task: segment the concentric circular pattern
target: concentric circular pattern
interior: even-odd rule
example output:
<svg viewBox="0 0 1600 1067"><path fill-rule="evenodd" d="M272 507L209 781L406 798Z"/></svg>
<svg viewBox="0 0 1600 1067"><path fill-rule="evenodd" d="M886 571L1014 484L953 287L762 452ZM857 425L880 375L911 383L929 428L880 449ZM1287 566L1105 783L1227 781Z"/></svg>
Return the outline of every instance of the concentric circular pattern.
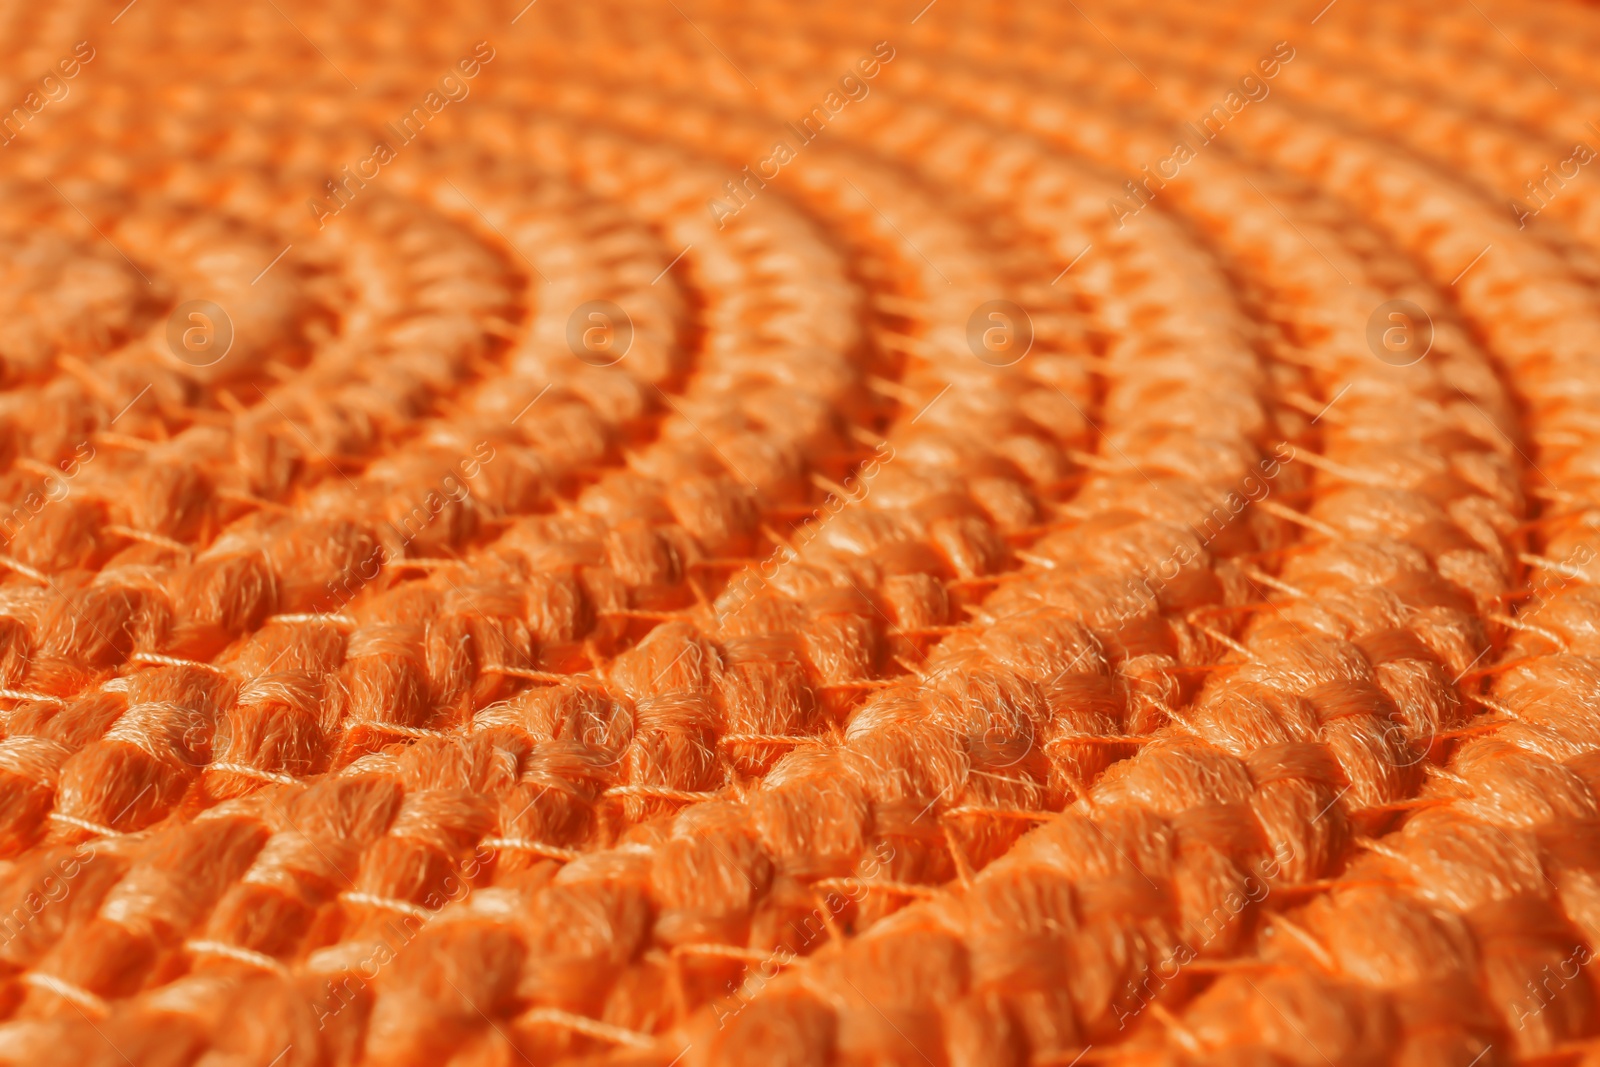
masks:
<svg viewBox="0 0 1600 1067"><path fill-rule="evenodd" d="M1106 4L588 3L121 5L0 5L0 725L0 1062L180 1067L559 1064L1012 1067L1081 1064L1600 1065L1600 524L1600 125L1600 11L1573 3Z"/></svg>

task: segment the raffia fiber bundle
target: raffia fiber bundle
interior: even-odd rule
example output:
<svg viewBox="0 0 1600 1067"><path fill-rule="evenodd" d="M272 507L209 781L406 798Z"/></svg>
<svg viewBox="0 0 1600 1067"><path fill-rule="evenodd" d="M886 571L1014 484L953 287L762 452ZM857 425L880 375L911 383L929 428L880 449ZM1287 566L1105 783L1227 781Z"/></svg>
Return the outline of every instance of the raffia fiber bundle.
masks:
<svg viewBox="0 0 1600 1067"><path fill-rule="evenodd" d="M698 3L91 5L0 5L0 1062L180 1067L565 1064L1003 1067L1087 1065L1600 1065L1600 589L1600 200L1587 169L1600 145L1600 12L1576 3L1250 5Z"/></svg>

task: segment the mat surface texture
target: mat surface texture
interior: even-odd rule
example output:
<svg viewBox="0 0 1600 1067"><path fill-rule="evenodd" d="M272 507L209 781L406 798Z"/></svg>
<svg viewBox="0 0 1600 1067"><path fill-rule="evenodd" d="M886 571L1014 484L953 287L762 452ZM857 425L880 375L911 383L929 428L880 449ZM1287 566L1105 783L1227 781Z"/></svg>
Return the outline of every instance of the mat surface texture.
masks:
<svg viewBox="0 0 1600 1067"><path fill-rule="evenodd" d="M1067 1067L1600 1066L1600 299L1600 7L1564 2L1109 3L512 0L485 2L0 2L0 1063L148 1067Z"/></svg>

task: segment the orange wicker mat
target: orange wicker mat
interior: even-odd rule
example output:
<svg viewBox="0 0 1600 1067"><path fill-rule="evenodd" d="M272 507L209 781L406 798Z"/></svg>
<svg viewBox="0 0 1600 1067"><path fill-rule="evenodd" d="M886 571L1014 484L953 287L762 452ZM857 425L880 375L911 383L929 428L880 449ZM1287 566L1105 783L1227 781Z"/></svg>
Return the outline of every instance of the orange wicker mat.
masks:
<svg viewBox="0 0 1600 1067"><path fill-rule="evenodd" d="M1600 9L1569 2L1206 4L508 0L473 4L4 2L0 21L0 1063L146 1067L633 1065L637 1067L1063 1067L1102 1064L1454 1067L1600 1065L1600 590L1600 195Z"/></svg>

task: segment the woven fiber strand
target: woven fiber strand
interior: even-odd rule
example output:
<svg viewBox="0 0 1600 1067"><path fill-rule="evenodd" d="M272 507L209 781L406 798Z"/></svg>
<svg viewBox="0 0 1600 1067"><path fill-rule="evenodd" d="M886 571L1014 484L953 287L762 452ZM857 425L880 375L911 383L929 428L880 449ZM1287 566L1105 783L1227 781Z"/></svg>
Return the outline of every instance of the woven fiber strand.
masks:
<svg viewBox="0 0 1600 1067"><path fill-rule="evenodd" d="M1600 10L1576 3L1082 4L596 3L113 5L0 3L0 1063L157 1067L677 1065L1600 1067L1600 503L1600 201L1587 171L1600 149Z"/></svg>

